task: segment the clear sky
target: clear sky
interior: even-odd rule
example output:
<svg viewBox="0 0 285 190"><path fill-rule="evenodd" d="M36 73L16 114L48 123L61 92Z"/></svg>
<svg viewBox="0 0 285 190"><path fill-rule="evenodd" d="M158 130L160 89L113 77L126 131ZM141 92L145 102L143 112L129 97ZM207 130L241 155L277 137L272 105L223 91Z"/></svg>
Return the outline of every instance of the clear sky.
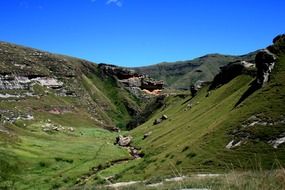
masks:
<svg viewBox="0 0 285 190"><path fill-rule="evenodd" d="M104 62L124 66L142 66L167 61L188 60L209 53L217 53L239 55L262 48L270 44L273 37L280 33L285 33L285 0L0 0L0 40L28 46L56 53L64 54L82 58L99 63Z"/></svg>

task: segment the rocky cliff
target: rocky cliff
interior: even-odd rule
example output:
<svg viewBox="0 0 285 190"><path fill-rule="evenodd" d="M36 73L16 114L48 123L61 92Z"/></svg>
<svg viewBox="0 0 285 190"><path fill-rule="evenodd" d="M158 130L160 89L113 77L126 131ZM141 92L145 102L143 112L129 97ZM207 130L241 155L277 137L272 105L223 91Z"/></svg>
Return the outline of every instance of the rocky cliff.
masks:
<svg viewBox="0 0 285 190"><path fill-rule="evenodd" d="M134 95L140 98L149 96L150 95L159 95L162 89L163 89L164 83L163 81L158 81L151 78L146 75L135 72L135 70L120 67L113 65L103 64L99 64L99 68L103 74L103 75L107 75L113 77Z"/></svg>

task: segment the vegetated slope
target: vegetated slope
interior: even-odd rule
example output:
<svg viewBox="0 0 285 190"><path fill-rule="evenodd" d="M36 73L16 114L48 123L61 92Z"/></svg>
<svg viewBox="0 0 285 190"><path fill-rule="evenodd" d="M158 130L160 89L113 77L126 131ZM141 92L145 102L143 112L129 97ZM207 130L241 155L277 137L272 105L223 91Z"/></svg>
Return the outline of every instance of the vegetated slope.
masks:
<svg viewBox="0 0 285 190"><path fill-rule="evenodd" d="M279 55L276 64L270 76L270 81L263 86L248 94L248 91L254 83L255 79L251 73L243 72L222 86L215 88L209 92L209 86L203 87L195 97L185 96L168 96L165 103L165 106L155 112L149 121L130 132L134 137L134 145L141 148L145 154L144 158L110 168L100 173L103 176L116 176L118 180L126 181L131 179L134 180L141 180L156 177L182 175L196 172L217 173L224 172L234 169L248 170L249 169L271 169L278 168L285 165L285 156L284 152L285 148L284 140L285 132L285 58L285 36L278 41L274 40L275 44L267 49ZM163 115L167 115L169 118L154 126L155 119L159 118ZM244 95L249 95L246 99Z"/></svg>
<svg viewBox="0 0 285 190"><path fill-rule="evenodd" d="M103 74L99 69L97 65L84 60L48 53L33 49L1 42L0 47L0 189L10 188L25 189L54 189L62 187L74 186L79 177L87 173L94 167L118 159L131 159L128 151L113 145L116 134L109 131L126 125L132 116L140 111L140 101L121 87L114 78Z"/></svg>
<svg viewBox="0 0 285 190"><path fill-rule="evenodd" d="M219 73L219 68L228 64L232 62L242 61L246 61L250 62L254 60L254 56L257 54L254 52L249 54L240 56L235 56L216 54L211 54L191 60L187 61L168 62L164 62L159 64L143 67L133 68L133 69L142 74L146 74L155 79L165 81L168 87L178 89L189 89L190 85L194 84L198 81L212 81L215 75Z"/></svg>
<svg viewBox="0 0 285 190"><path fill-rule="evenodd" d="M139 110L137 104L137 99L133 97L117 84L117 81L113 78L103 74L99 69L97 65L87 61L69 57L51 54L46 52L42 52L37 50L9 44L7 43L0 43L0 74L3 80L2 81L13 84L18 84L18 86L4 89L2 89L2 94L8 94L22 92L29 92L40 96L43 101L44 101L53 94L54 99L62 100L65 99L69 99L76 100L79 106L87 108L93 117L98 120L102 127L112 127L114 124L119 126L127 123L130 118L128 111L129 108ZM25 83L29 83L32 79L45 88L35 86L35 88L25 85ZM38 90L42 90L42 92L35 92ZM50 88L46 89L45 87L49 87L50 82ZM22 81L22 77L26 77ZM56 84L58 83L63 83L60 85ZM36 99L34 98L26 98L29 99Z"/></svg>

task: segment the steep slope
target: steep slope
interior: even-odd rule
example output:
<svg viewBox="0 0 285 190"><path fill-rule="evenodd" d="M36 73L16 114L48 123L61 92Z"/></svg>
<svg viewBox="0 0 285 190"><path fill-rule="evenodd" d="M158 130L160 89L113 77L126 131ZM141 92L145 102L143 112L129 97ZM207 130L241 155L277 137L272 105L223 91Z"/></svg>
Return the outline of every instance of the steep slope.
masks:
<svg viewBox="0 0 285 190"><path fill-rule="evenodd" d="M118 85L116 80L108 76L103 76L97 65L87 61L64 56L56 55L6 43L0 43L0 59L1 99L4 105L6 99L16 99L19 105L30 99L36 99L30 97L39 97L42 104L49 99L54 101L58 100L74 100L74 104L71 103L70 107L81 107L89 109L89 114L99 121L96 122L105 128L125 125L130 118L130 113L128 113L128 108L139 110L137 104L138 100L130 95L122 88ZM49 102L50 110L65 104L59 103L55 103ZM15 95L22 96L17 98ZM31 109L37 110L37 107ZM38 107L44 106L40 104ZM72 108L65 108L69 110Z"/></svg>
<svg viewBox="0 0 285 190"><path fill-rule="evenodd" d="M257 53L255 52L249 54L240 56L233 56L217 54L211 54L191 60L187 61L165 62L155 65L144 67L132 68L140 73L146 74L155 79L165 81L169 88L183 89L189 89L190 84L194 84L198 81L212 81L215 75L219 73L219 68L228 64L232 62L243 61L253 62L255 54Z"/></svg>
<svg viewBox="0 0 285 190"><path fill-rule="evenodd" d="M144 158L110 168L100 173L103 176L115 176L117 180L127 181L128 180L141 180L164 176L186 175L194 172L221 173L229 171L233 169L245 170L264 169L273 169L285 166L285 142L284 138L285 130L285 117L284 113L285 109L285 50L284 46L285 42L284 36L278 40L274 40L274 45L267 48L278 55L277 61L273 70L270 74L270 80L261 87L260 86L249 94L248 92L256 81L251 72L242 72L228 81L208 92L209 86L205 86L195 97L187 96L168 96L164 106L155 112L150 120L129 133L134 137L134 145L141 148L145 155ZM153 122L164 115L169 118L158 123Z"/></svg>
<svg viewBox="0 0 285 190"><path fill-rule="evenodd" d="M116 160L133 159L127 150L112 144L117 134L110 132L126 126L133 116L140 112L143 107L139 100L123 88L113 77L103 74L96 64L83 60L60 55L56 55L29 48L1 42L0 47L0 189L54 189L71 186L71 187L85 179L79 178L99 165Z"/></svg>

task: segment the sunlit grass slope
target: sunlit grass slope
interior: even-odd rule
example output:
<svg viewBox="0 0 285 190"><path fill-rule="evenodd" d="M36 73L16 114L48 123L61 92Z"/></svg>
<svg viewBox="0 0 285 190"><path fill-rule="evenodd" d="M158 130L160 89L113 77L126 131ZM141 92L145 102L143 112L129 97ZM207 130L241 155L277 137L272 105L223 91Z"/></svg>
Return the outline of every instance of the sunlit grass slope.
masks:
<svg viewBox="0 0 285 190"><path fill-rule="evenodd" d="M140 179L145 179L170 175L175 175L177 170L182 174L186 174L199 172L214 173L222 173L233 169L242 170L254 169L258 168L263 169L268 169L277 168L285 165L284 143L275 150L267 141L280 137L285 131L284 123L270 126L257 125L247 128L243 128L242 125L246 120L252 116L257 116L266 121L277 121L284 117L285 105L285 57L281 55L271 76L271 80L262 88L256 91L239 105L235 106L241 97L248 89L254 79L250 76L246 75L241 75L219 88L212 91L208 94L208 87L204 87L194 99L190 96L183 98L176 96L168 96L164 107L154 113L152 118L144 124L130 132L135 138L135 145L142 148L146 156L142 159L137 161L124 164L124 167L118 166L108 169L104 174L111 175L117 174L119 180ZM236 138L237 131L242 131L250 136L239 146L228 150L226 146L230 141ZM170 118L157 125L153 125L154 120L161 117L164 114ZM143 139L144 134L151 132L151 135L145 139Z"/></svg>

